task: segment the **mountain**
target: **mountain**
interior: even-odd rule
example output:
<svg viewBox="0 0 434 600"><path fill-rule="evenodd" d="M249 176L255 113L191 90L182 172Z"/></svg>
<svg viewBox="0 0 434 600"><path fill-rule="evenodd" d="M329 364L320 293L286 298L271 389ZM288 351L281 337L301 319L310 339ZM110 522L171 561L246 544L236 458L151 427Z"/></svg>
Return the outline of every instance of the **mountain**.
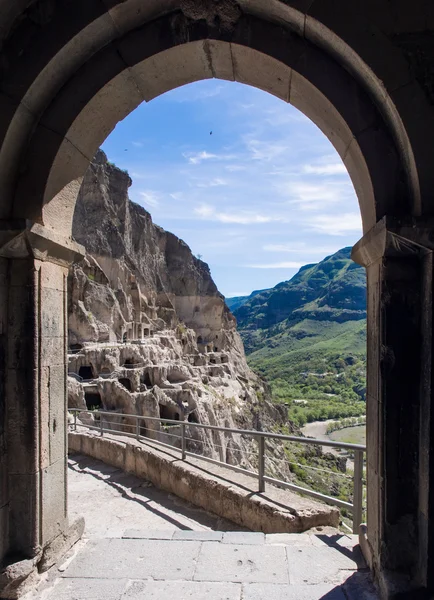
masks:
<svg viewBox="0 0 434 600"><path fill-rule="evenodd" d="M350 416L364 411L366 346L366 279L365 270L350 259L351 248L344 248L320 262L303 266L291 280L280 283L271 289L260 291L239 301L237 308L233 310L248 357L249 365L271 384L275 401L306 400L305 409L297 408L297 412L318 416L318 407L323 409L320 419L335 416Z"/></svg>
<svg viewBox="0 0 434 600"><path fill-rule="evenodd" d="M256 290L258 291L253 291L250 295L234 297L229 298L225 298L225 301L228 308L233 312L241 306L251 299L256 295L269 290Z"/></svg>

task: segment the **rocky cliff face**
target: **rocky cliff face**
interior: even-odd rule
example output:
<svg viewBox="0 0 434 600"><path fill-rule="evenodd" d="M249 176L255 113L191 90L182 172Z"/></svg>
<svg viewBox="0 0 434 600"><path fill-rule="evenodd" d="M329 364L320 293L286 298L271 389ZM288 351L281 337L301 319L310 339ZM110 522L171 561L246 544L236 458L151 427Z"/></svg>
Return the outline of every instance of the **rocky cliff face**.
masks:
<svg viewBox="0 0 434 600"><path fill-rule="evenodd" d="M247 366L242 343L236 328L236 322L212 280L208 266L193 256L185 242L154 224L148 212L128 199L129 175L107 162L105 154L99 152L87 173L79 196L73 226L73 237L86 247L87 253L83 261L71 268L69 283L69 340L71 351L69 358L69 403L71 407L83 408L95 406L110 411L231 427L256 428L282 422L282 414L267 401L267 390L262 382ZM230 463L247 464L254 462L255 449L238 436L212 435L206 431L190 427L188 433L190 447ZM142 421L141 434L178 445L176 426L163 428L154 420ZM136 419L108 416L104 419L115 429L135 433Z"/></svg>

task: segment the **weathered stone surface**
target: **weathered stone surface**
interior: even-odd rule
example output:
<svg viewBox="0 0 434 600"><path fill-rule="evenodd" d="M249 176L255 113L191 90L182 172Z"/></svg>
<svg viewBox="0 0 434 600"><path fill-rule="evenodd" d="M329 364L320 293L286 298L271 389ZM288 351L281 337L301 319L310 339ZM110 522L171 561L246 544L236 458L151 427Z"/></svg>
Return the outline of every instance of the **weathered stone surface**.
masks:
<svg viewBox="0 0 434 600"><path fill-rule="evenodd" d="M83 517L78 519L65 531L64 531L59 535L48 545L44 549L42 557L38 565L39 572L44 572L56 563L83 535L85 527L85 521Z"/></svg>
<svg viewBox="0 0 434 600"><path fill-rule="evenodd" d="M263 584L246 584L243 589L244 591L243 600L261 600L265 599L280 600L346 600L345 596L342 589L333 585L326 584L314 585L285 585Z"/></svg>
<svg viewBox="0 0 434 600"><path fill-rule="evenodd" d="M235 583L193 582L141 581L139 582L133 582L128 588L123 598L126 600L141 600L145 598L148 600L172 600L175 598L193 600L232 600L240 600L241 585Z"/></svg>
<svg viewBox="0 0 434 600"><path fill-rule="evenodd" d="M203 462L198 458L189 457L188 462L179 460L179 453L168 449L161 450L150 442L145 445L129 438L106 436L102 437L78 431L69 433L69 451L75 451L98 459L152 482L155 486L173 493L197 506L254 531L267 533L282 532L301 532L313 527L329 525L337 528L339 521L339 512L336 508L302 497L295 493L268 485L266 493L258 494L255 479L246 475L230 472L222 466L207 464L206 470L203 469ZM239 533L228 533L228 539L236 540ZM257 533L260 543L264 543L263 533Z"/></svg>
<svg viewBox="0 0 434 600"><path fill-rule="evenodd" d="M284 548L269 546L266 550L260 545L241 545L217 544L210 542L204 542L198 560L194 576L195 581L220 581L235 582L239 581L248 582L289 583L286 559Z"/></svg>
<svg viewBox="0 0 434 600"><path fill-rule="evenodd" d="M142 579L148 578L174 580L184 579L189 580L193 579L195 564L201 546L201 542L168 540L120 539L104 539L89 542L85 548L76 558L68 570L68 577L89 578L119 578ZM172 554L182 556L182 560L168 568L167 559Z"/></svg>

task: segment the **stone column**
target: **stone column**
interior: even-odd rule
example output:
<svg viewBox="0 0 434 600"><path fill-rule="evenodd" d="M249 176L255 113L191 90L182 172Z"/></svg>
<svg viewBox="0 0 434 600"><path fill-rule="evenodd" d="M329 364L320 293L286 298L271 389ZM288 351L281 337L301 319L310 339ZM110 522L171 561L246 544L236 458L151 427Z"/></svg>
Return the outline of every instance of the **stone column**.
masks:
<svg viewBox="0 0 434 600"><path fill-rule="evenodd" d="M82 524L69 531L67 508L67 413L66 408L67 388L67 284L68 268L74 257L81 254L82 248L69 239L63 239L38 224L21 230L11 229L18 224L2 223L0 234L0 266L2 307L0 311L2 344L0 359L4 356L1 384L5 394L5 442L7 459L4 471L7 484L7 521L2 524L9 529L6 545L6 564L11 563L0 577L0 597L13 598L17 587L36 567L41 571L49 567L68 542L71 535L74 542L82 529Z"/></svg>
<svg viewBox="0 0 434 600"><path fill-rule="evenodd" d="M384 217L353 249L353 259L367 268L368 302L367 374L367 540L372 568L385 598L428 598L434 589L433 521L434 467L433 454L434 436L433 390L432 386L433 336L433 269L434 223L404 223Z"/></svg>

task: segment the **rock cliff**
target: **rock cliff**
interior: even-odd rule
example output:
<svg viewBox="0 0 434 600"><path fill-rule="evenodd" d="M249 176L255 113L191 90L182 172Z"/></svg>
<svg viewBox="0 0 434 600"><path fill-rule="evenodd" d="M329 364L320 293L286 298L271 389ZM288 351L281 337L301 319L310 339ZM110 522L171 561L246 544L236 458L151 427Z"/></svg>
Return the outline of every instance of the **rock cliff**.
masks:
<svg viewBox="0 0 434 600"><path fill-rule="evenodd" d="M179 445L178 426L163 427L149 417L154 417L232 427L259 428L282 422L282 413L268 402L265 385L247 366L242 342L236 329L236 322L211 277L208 265L193 256L188 246L174 235L155 225L149 212L128 199L129 175L108 162L103 152L99 151L87 173L77 203L73 226L73 237L87 248L85 258L71 268L69 280L69 407L95 408L134 415L129 418L104 415L104 420L114 429L136 433L136 414L149 418L141 424L141 434ZM232 463L248 465L255 461L255 446L237 436L188 427L188 443L190 447L209 456Z"/></svg>

